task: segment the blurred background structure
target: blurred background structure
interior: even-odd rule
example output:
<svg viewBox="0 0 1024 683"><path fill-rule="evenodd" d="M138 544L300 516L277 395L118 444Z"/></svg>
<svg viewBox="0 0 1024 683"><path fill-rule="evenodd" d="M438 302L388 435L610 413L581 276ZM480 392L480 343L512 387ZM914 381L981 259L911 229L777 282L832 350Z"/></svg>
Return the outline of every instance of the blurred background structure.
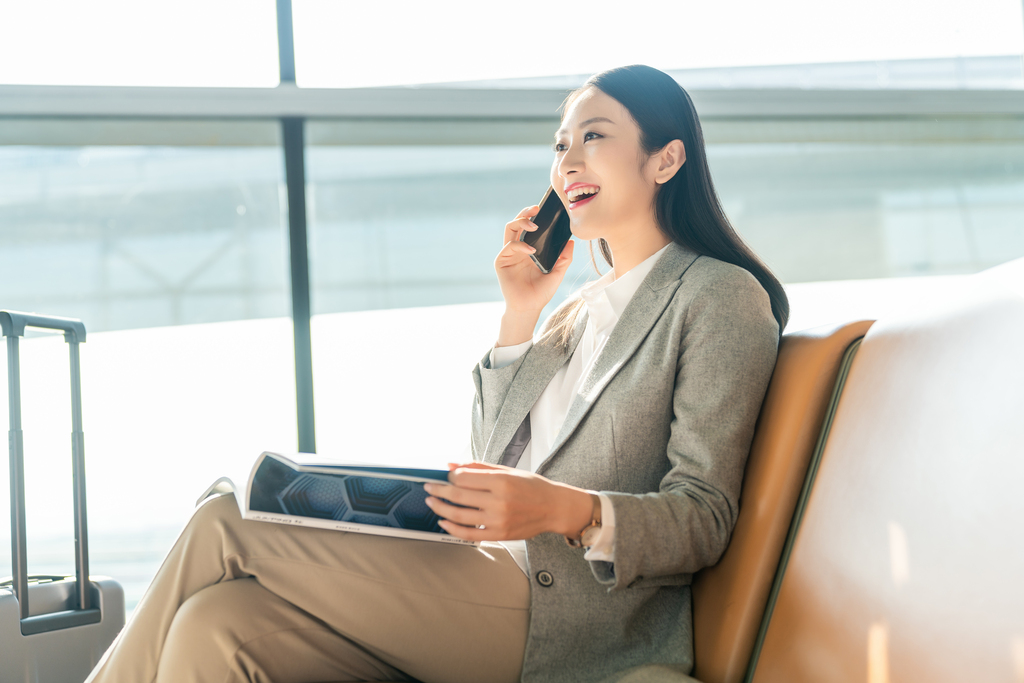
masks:
<svg viewBox="0 0 1024 683"><path fill-rule="evenodd" d="M502 307L492 265L505 221L540 198L547 184L558 104L593 71L641 62L669 71L690 93L701 117L714 179L730 220L790 289L794 329L910 306L923 287L956 293L957 278L1024 255L1024 19L1020 0L815 2L617 3L596 1L571 9L533 1L501 6L458 1L355 3L318 0L181 0L174 2L0 0L0 307L82 318L91 334L82 355L94 571L123 581L132 607L205 486L224 473L242 477L260 450L313 450L330 457L434 466L465 457L471 392L469 369L492 343ZM42 337L24 343L23 365L31 572L70 572L71 539L66 358L61 340ZM405 433L395 431L391 397L398 384L422 406ZM582 249L557 299L595 277ZM10 573L6 516L0 518L0 576ZM6 510L6 468L0 468L0 509Z"/></svg>

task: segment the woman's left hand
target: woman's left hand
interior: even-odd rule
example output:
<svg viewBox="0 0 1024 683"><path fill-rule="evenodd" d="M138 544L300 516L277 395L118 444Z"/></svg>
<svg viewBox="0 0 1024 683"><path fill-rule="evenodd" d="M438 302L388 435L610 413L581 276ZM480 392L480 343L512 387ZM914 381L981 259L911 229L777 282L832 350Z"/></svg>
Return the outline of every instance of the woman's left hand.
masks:
<svg viewBox="0 0 1024 683"><path fill-rule="evenodd" d="M589 522L592 511L592 502L589 494L581 489L552 481L532 473L503 466L476 462L463 465L450 465L449 484L424 484L430 496L425 500L433 511L443 518L438 524L453 536L472 541L523 540L548 532L573 536Z"/></svg>

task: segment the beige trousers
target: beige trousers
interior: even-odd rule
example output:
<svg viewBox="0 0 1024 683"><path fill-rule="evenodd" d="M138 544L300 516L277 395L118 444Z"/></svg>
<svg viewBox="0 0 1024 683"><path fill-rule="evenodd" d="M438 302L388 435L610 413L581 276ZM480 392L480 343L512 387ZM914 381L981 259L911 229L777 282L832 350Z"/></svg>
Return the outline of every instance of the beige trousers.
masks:
<svg viewBox="0 0 1024 683"><path fill-rule="evenodd" d="M233 495L223 495L201 503L176 542L130 620L89 677L87 683L213 682L308 683L335 681L518 682L529 620L529 582L504 548L498 545L466 546L333 531L242 520Z"/></svg>

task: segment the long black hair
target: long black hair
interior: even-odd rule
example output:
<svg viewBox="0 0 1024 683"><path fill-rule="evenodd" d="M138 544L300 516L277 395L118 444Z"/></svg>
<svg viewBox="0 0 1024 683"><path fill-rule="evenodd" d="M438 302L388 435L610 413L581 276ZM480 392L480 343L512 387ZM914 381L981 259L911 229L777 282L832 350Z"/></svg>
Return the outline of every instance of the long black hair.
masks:
<svg viewBox="0 0 1024 683"><path fill-rule="evenodd" d="M773 315L778 323L780 335L790 315L788 298L779 280L736 232L724 212L712 182L702 131L694 106L687 92L668 74L645 65L633 65L608 70L597 74L568 96L562 107L563 116L574 99L589 87L595 87L622 104L629 112L640 131L640 144L645 158L661 150L670 142L677 139L684 143L685 162L676 174L659 188L656 198L656 215L659 227L666 236L691 250L744 268L758 280L769 296ZM576 315L582 307L581 302L558 311L549 328L556 332L560 345L567 348ZM612 266L612 254L605 240L599 239L599 248L605 260Z"/></svg>

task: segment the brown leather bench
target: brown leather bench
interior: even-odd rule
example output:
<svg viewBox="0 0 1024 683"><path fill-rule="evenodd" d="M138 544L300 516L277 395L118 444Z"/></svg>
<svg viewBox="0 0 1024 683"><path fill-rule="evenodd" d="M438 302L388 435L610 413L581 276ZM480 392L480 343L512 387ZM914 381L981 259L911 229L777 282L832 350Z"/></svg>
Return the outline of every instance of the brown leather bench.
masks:
<svg viewBox="0 0 1024 683"><path fill-rule="evenodd" d="M694 676L705 683L734 683L743 680L754 648L782 551L809 467L823 444L823 424L827 432L829 414L842 387L842 380L859 341L872 325L868 320L839 326L803 331L782 336L776 365L758 421L744 479L740 511L730 544L719 563L697 574L693 586L695 650Z"/></svg>

